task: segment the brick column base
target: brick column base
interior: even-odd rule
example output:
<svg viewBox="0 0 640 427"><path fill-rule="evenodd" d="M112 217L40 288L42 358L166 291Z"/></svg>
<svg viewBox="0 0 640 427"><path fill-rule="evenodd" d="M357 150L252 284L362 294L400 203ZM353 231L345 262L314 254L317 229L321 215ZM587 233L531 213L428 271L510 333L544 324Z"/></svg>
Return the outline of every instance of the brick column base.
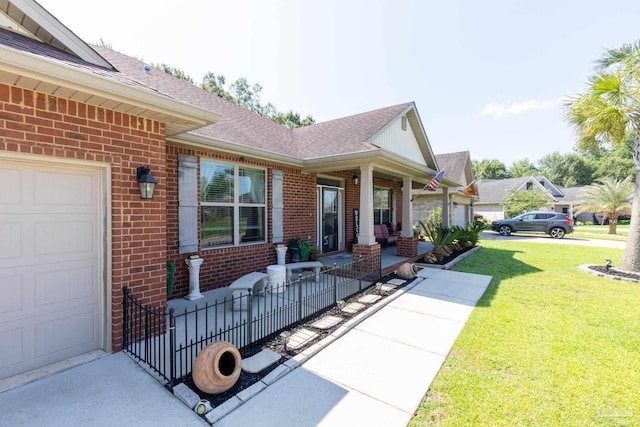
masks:
<svg viewBox="0 0 640 427"><path fill-rule="evenodd" d="M397 256L408 258L413 258L417 257L418 253L418 239L415 237L409 237L399 236L397 242Z"/></svg>
<svg viewBox="0 0 640 427"><path fill-rule="evenodd" d="M352 253L354 264L354 269L360 268L363 271L372 271L381 269L381 248L379 244L369 245L353 244L352 249ZM369 260L368 262L361 264L357 262L361 256Z"/></svg>

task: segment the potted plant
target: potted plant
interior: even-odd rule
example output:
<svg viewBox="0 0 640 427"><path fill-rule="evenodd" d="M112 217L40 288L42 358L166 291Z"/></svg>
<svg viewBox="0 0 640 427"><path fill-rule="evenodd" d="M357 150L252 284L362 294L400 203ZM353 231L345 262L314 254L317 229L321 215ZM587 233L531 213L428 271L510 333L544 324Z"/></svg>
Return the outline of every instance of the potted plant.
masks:
<svg viewBox="0 0 640 427"><path fill-rule="evenodd" d="M288 244L289 250L291 254L291 262L293 263L300 262L302 261L300 248L300 239L298 238L293 238L289 240Z"/></svg>
<svg viewBox="0 0 640 427"><path fill-rule="evenodd" d="M301 240L300 242L299 240L299 246L301 259L305 262L309 260L309 256L311 247L309 242L305 240Z"/></svg>
<svg viewBox="0 0 640 427"><path fill-rule="evenodd" d="M309 260L311 261L315 261L318 259L319 251L320 253L319 249L313 246L309 248Z"/></svg>

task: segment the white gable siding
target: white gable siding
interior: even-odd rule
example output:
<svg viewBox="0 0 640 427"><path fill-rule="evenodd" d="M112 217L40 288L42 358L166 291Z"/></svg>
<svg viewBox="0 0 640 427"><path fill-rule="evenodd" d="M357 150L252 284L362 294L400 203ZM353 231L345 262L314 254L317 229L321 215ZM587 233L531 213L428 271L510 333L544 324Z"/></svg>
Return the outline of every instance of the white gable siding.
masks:
<svg viewBox="0 0 640 427"><path fill-rule="evenodd" d="M405 130L402 130L401 119L399 116L389 127L369 142L379 147L398 154L426 166L423 154L419 147L418 143L408 122Z"/></svg>

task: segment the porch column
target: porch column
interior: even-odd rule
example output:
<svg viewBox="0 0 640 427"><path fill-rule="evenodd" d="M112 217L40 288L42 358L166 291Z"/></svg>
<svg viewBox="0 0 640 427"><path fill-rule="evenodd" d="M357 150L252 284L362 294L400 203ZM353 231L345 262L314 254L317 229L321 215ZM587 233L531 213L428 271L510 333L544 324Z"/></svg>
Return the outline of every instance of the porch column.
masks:
<svg viewBox="0 0 640 427"><path fill-rule="evenodd" d="M448 227L450 226L450 220L449 215L450 217L449 202L449 189L446 187L441 187L442 189L442 225Z"/></svg>
<svg viewBox="0 0 640 427"><path fill-rule="evenodd" d="M401 235L404 237L409 237L413 238L413 232L412 228L413 224L412 209L412 200L411 202L412 195L411 190L412 186L412 182L411 177L406 177L406 175L403 179L402 212L402 226Z"/></svg>
<svg viewBox="0 0 640 427"><path fill-rule="evenodd" d="M370 164L360 165L360 203L359 207L360 211L360 223L359 230L360 232L357 243L361 245L371 245L376 244L373 220L373 168Z"/></svg>
<svg viewBox="0 0 640 427"><path fill-rule="evenodd" d="M401 257L410 258L415 258L418 254L418 239L414 236L412 228L413 223L412 214L411 188L412 182L411 177L403 177L403 192L402 201L403 211L402 220L402 230L397 242L397 255Z"/></svg>

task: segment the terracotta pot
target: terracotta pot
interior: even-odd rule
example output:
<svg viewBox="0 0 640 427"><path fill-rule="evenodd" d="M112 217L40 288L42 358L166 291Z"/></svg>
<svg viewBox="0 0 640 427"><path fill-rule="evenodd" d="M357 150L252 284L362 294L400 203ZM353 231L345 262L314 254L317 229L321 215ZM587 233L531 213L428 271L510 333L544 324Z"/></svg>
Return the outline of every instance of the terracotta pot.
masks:
<svg viewBox="0 0 640 427"><path fill-rule="evenodd" d="M196 358L192 372L192 377L195 384L201 391L211 394L216 394L224 392L231 388L238 381L241 371L241 356L237 348L231 343L224 341L217 341L208 345L200 351Z"/></svg>
<svg viewBox="0 0 640 427"><path fill-rule="evenodd" d="M403 279L411 279L415 278L418 271L418 269L416 265L412 263L404 263L398 268L397 273L398 276Z"/></svg>

